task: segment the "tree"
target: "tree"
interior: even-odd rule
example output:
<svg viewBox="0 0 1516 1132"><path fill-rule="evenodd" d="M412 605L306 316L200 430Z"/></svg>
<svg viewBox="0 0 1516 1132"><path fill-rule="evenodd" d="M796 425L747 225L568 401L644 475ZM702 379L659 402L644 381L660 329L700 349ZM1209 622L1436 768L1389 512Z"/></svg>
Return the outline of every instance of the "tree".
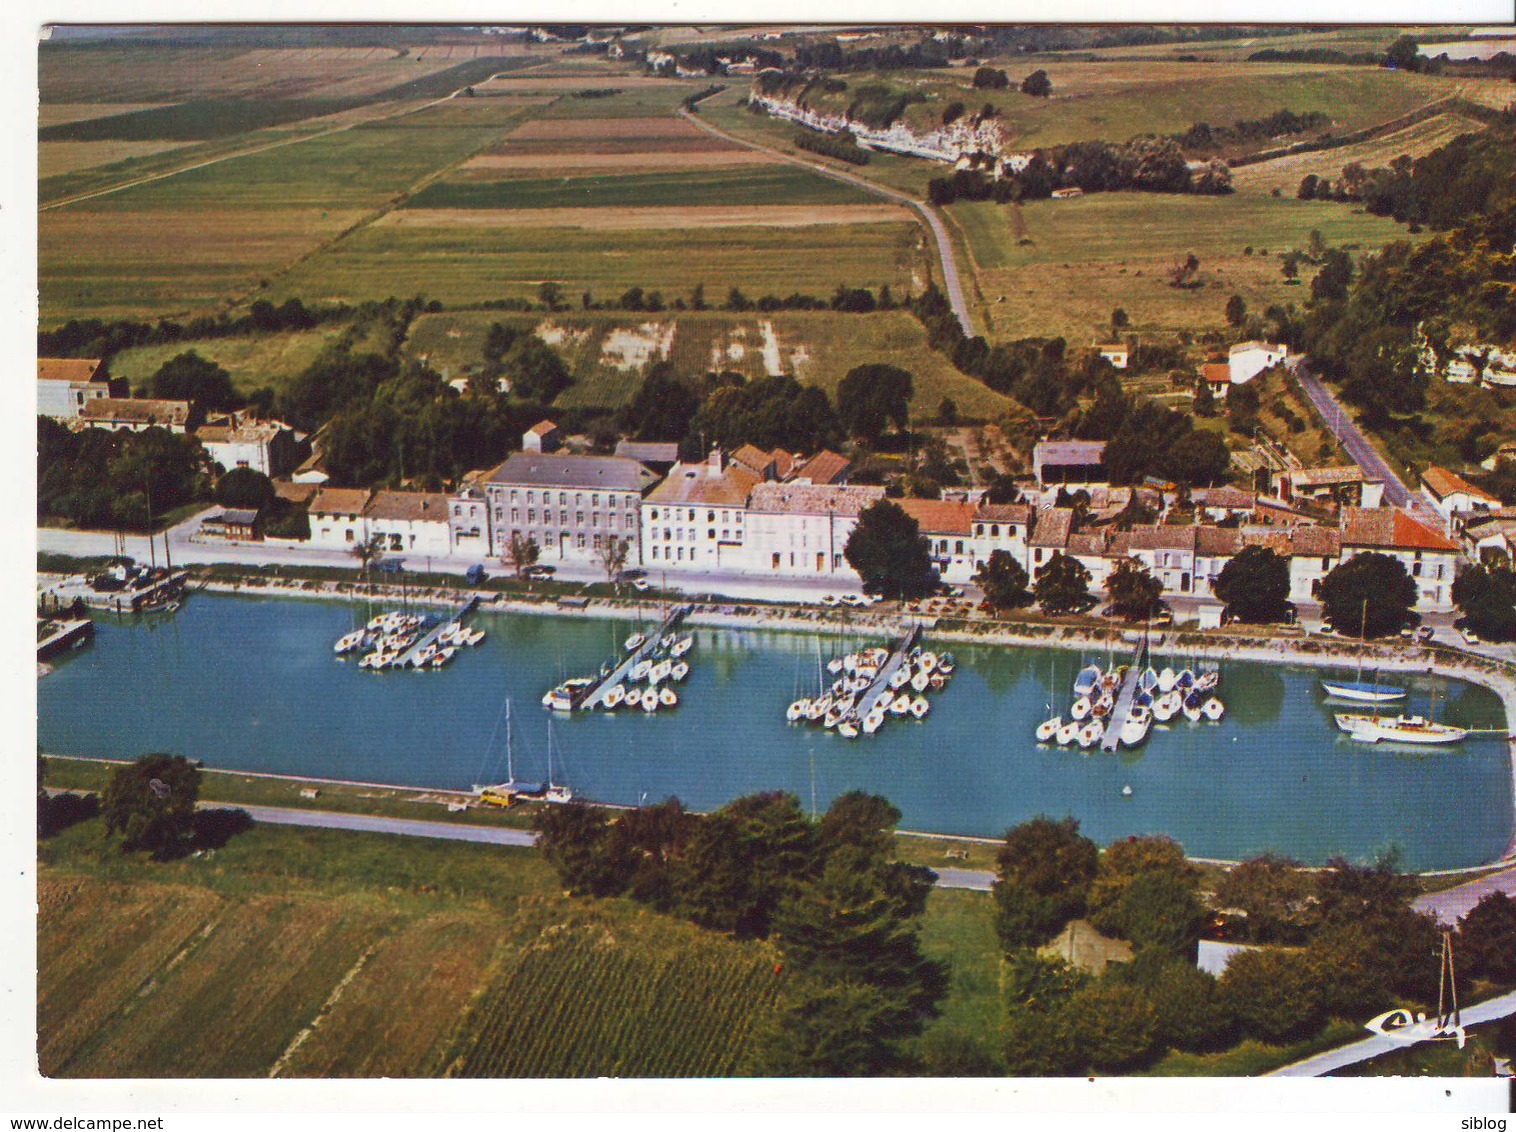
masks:
<svg viewBox="0 0 1516 1132"><path fill-rule="evenodd" d="M1153 617L1162 597L1163 588L1161 581L1152 575L1145 565L1136 559L1129 558L1121 560L1108 577L1106 588L1112 611L1128 621Z"/></svg>
<svg viewBox="0 0 1516 1132"><path fill-rule="evenodd" d="M958 423L958 407L955 401L949 397L944 397L939 404L937 415L939 423L945 426L952 426Z"/></svg>
<svg viewBox="0 0 1516 1132"><path fill-rule="evenodd" d="M1130 319L1128 314L1124 308L1117 307L1113 309L1110 320L1112 329L1114 333L1119 334L1130 325Z"/></svg>
<svg viewBox="0 0 1516 1132"><path fill-rule="evenodd" d="M1222 1006L1246 1034L1270 1042L1281 1043L1309 1036L1321 1025L1323 1017L1320 987L1310 956L1297 952L1262 950L1241 952L1232 956L1218 983L1218 997Z"/></svg>
<svg viewBox="0 0 1516 1132"><path fill-rule="evenodd" d="M536 541L524 531L512 530L506 551L500 558L502 565L513 570L517 577L521 578L529 568L537 563L540 557L540 548Z"/></svg>
<svg viewBox="0 0 1516 1132"><path fill-rule="evenodd" d="M913 376L907 371L885 363L871 363L855 367L844 376L837 389L837 411L843 425L851 435L875 444L891 420L900 429L907 427L910 400L913 392Z"/></svg>
<svg viewBox="0 0 1516 1132"><path fill-rule="evenodd" d="M1155 1045L1197 1052L1218 1048L1231 1036L1232 1021L1219 999L1216 979L1207 972L1197 969L1189 959L1179 959L1154 951L1142 951L1136 955L1125 973L1142 989L1154 1010L1156 1026Z"/></svg>
<svg viewBox="0 0 1516 1132"><path fill-rule="evenodd" d="M1304 871L1298 861L1265 853L1228 869L1217 883L1215 900L1219 906L1245 911L1247 938L1256 943L1299 944L1304 942L1318 924L1315 874Z"/></svg>
<svg viewBox="0 0 1516 1132"><path fill-rule="evenodd" d="M1508 565L1496 564L1488 567L1482 566L1467 567L1459 573L1452 586L1452 597L1462 610L1467 624L1481 639L1498 642L1516 639L1516 572Z"/></svg>
<svg viewBox="0 0 1516 1132"><path fill-rule="evenodd" d="M1341 249L1328 249L1321 259L1321 268L1311 283L1312 304L1346 300L1354 272L1352 260L1349 254Z"/></svg>
<svg viewBox="0 0 1516 1132"><path fill-rule="evenodd" d="M1281 259L1281 274L1287 283L1293 283L1297 281L1299 276L1299 267L1302 257L1300 252L1292 251L1285 254Z"/></svg>
<svg viewBox="0 0 1516 1132"><path fill-rule="evenodd" d="M1039 68L1027 76L1023 81L1020 88L1022 93L1037 97L1049 97L1053 88L1047 72Z"/></svg>
<svg viewBox="0 0 1516 1132"><path fill-rule="evenodd" d="M1307 174L1302 180L1297 190L1297 198L1301 200L1310 200L1316 197L1321 178L1315 174Z"/></svg>
<svg viewBox="0 0 1516 1132"><path fill-rule="evenodd" d="M1419 45L1415 39L1408 35L1402 35L1395 40L1387 51L1385 57L1388 64L1402 70L1419 71L1423 68Z"/></svg>
<svg viewBox="0 0 1516 1132"><path fill-rule="evenodd" d="M1239 327L1245 322L1247 313L1246 302L1239 294L1233 294L1228 300L1225 307L1225 314L1226 320L1230 326Z"/></svg>
<svg viewBox="0 0 1516 1132"><path fill-rule="evenodd" d="M1194 285L1202 263L1194 253L1188 253L1185 258L1173 267L1170 271L1170 285L1177 288L1186 288Z"/></svg>
<svg viewBox="0 0 1516 1132"><path fill-rule="evenodd" d="M236 408L241 402L234 389L228 371L191 350L178 355L161 366L151 377L149 385L153 398L194 401L202 409L212 411L226 411Z"/></svg>
<svg viewBox="0 0 1516 1132"><path fill-rule="evenodd" d="M107 832L122 834L122 850L148 850L156 860L170 858L186 850L193 837L195 808L202 775L197 765L180 755L152 754L113 771L102 795L101 808Z"/></svg>
<svg viewBox="0 0 1516 1132"><path fill-rule="evenodd" d="M1223 567L1214 584L1216 595L1225 603L1230 616L1248 623L1266 623L1284 620L1289 614L1288 594L1290 590L1289 561L1268 547L1252 545L1244 548Z"/></svg>
<svg viewBox="0 0 1516 1132"><path fill-rule="evenodd" d="M1397 558L1376 552L1364 552L1356 555L1334 568L1320 583L1320 596L1325 615L1340 632L1370 638L1398 633L1417 599L1416 585Z"/></svg>
<svg viewBox="0 0 1516 1132"><path fill-rule="evenodd" d="M533 333L518 337L501 359L502 371L509 381L512 394L517 398L548 404L571 383L572 379L558 354Z"/></svg>
<svg viewBox="0 0 1516 1132"><path fill-rule="evenodd" d="M1134 877L1113 906L1109 919L1119 926L1119 934L1131 941L1135 946L1193 959L1197 943L1205 926L1205 916L1192 879L1173 872L1149 871Z"/></svg>
<svg viewBox="0 0 1516 1132"><path fill-rule="evenodd" d="M896 1030L896 1017L886 995L876 987L851 983L831 983L809 979L785 994L771 1019L755 1037L750 1072L762 1077L879 1077L898 1069L902 1057L901 1042L909 1036Z"/></svg>
<svg viewBox="0 0 1516 1132"><path fill-rule="evenodd" d="M537 816L538 844L545 858L558 874L560 881L570 893L577 895L612 895L619 891L624 883L608 865L606 850L609 822L605 811L576 800L563 805L544 807Z"/></svg>
<svg viewBox="0 0 1516 1132"><path fill-rule="evenodd" d="M928 541L920 533L918 522L893 502L883 498L863 510L844 548L844 557L863 580L866 591L905 600L927 596L936 590L940 581L930 558Z"/></svg>
<svg viewBox="0 0 1516 1132"><path fill-rule="evenodd" d="M356 542L348 551L349 555L358 561L365 586L369 583L371 566L382 558L381 541L381 536L375 535L367 539Z"/></svg>
<svg viewBox="0 0 1516 1132"><path fill-rule="evenodd" d="M1162 835L1128 837L1111 843L1101 856L1096 877L1091 886L1088 899L1090 919L1100 931L1119 930L1119 924L1108 916L1135 879L1148 873L1164 873L1176 876L1193 886L1195 872L1186 859L1182 846L1173 838Z"/></svg>
<svg viewBox="0 0 1516 1132"><path fill-rule="evenodd" d="M997 472L990 479L984 495L984 501L991 504L1010 504L1020 501L1021 492L1014 476L1009 473Z"/></svg>
<svg viewBox="0 0 1516 1132"><path fill-rule="evenodd" d="M974 576L972 581L983 590L986 602L996 611L1026 607L1031 603L1032 597L1028 589L1029 577L1024 568L1006 551L997 549L991 552L990 557Z"/></svg>
<svg viewBox="0 0 1516 1132"><path fill-rule="evenodd" d="M538 299L549 311L556 312L566 308L563 297L562 287L557 282L542 282L538 288Z"/></svg>
<svg viewBox="0 0 1516 1132"><path fill-rule="evenodd" d="M1009 78L1006 71L988 66L981 66L975 72L973 79L973 86L977 89L1006 89L1009 85Z"/></svg>
<svg viewBox="0 0 1516 1132"><path fill-rule="evenodd" d="M1113 981L1097 981L1077 992L1069 1002L1064 1012L1072 1043L1083 1061L1098 1072L1113 1072L1134 1067L1149 1056L1158 1035L1158 1017L1153 1007L1142 990Z"/></svg>
<svg viewBox="0 0 1516 1132"><path fill-rule="evenodd" d="M1503 892L1495 891L1483 897L1460 921L1458 933L1458 954L1463 968L1476 976L1504 983L1516 981L1516 901Z"/></svg>
<svg viewBox="0 0 1516 1132"><path fill-rule="evenodd" d="M225 507L261 511L276 500L275 488L267 476L249 467L239 466L228 471L218 479L215 490L216 501Z"/></svg>
<svg viewBox="0 0 1516 1132"><path fill-rule="evenodd" d="M615 582L626 565L630 549L629 540L609 534L602 544L600 554L601 564L606 573L608 582Z"/></svg>
<svg viewBox="0 0 1516 1132"><path fill-rule="evenodd" d="M1041 815L1009 830L997 854L997 877L993 889L997 905L997 932L1006 951L1048 943L1068 921L1083 913L1088 888L1096 873L1098 851L1093 842L1079 834L1078 821L1067 817L1058 822Z"/></svg>
<svg viewBox="0 0 1516 1132"><path fill-rule="evenodd" d="M1089 607L1095 600L1088 588L1091 576L1087 568L1076 559L1061 552L1055 552L1048 562L1037 570L1032 592L1043 612L1052 615L1081 611Z"/></svg>

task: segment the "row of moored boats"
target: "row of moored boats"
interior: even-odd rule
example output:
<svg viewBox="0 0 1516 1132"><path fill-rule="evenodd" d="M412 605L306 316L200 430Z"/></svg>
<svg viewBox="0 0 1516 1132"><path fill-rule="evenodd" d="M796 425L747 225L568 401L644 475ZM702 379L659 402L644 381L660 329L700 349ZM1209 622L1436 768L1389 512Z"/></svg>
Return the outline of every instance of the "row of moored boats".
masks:
<svg viewBox="0 0 1516 1132"><path fill-rule="evenodd" d="M1225 704L1217 693L1221 676L1215 671L1197 673L1187 668L1176 670L1167 666L1159 671L1148 665L1138 676L1130 710L1122 721L1113 719L1121 689L1129 674L1129 666L1122 665L1103 670L1093 663L1079 672L1073 687L1074 698L1067 721L1061 715L1045 720L1036 728L1035 737L1039 743L1075 744L1086 750L1101 744L1111 727L1119 728L1117 740L1121 746L1134 747L1146 741L1155 722L1163 725L1182 716L1192 722L1219 722L1225 715Z"/></svg>
<svg viewBox="0 0 1516 1132"><path fill-rule="evenodd" d="M602 688L597 706L609 712L624 708L651 714L678 706L681 698L671 685L684 681L692 669L684 657L694 645L693 637L667 633L649 648L647 636L639 632L631 635L623 645L628 653L642 652L634 664L619 677L614 676L624 662L618 659L606 660L597 676L577 677L566 680L543 695L542 704L550 710L571 711L598 686Z"/></svg>
<svg viewBox="0 0 1516 1132"><path fill-rule="evenodd" d="M459 620L448 621L435 636L419 649L415 648L418 641L429 635L437 623L435 619L421 615L393 611L372 618L365 627L346 634L334 644L334 652L339 658L362 652L358 667L372 671L400 668L439 669L451 662L459 649L480 644L485 638L485 630L468 628Z"/></svg>
<svg viewBox="0 0 1516 1132"><path fill-rule="evenodd" d="M814 697L803 697L792 702L786 710L786 719L793 723L816 723L848 739L877 732L890 717L924 719L931 709L927 694L944 689L957 667L952 653L939 654L916 647L903 657L887 679L880 679L891 658L889 649L872 647L831 659L825 668L835 678Z"/></svg>

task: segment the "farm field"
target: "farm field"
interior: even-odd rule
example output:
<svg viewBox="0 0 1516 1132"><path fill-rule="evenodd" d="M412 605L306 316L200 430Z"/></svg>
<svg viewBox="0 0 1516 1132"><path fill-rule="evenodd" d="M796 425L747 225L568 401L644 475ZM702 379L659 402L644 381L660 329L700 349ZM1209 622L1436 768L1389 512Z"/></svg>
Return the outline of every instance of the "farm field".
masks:
<svg viewBox="0 0 1516 1132"><path fill-rule="evenodd" d="M299 264L280 279L275 289L278 298L361 300L421 292L448 305L468 306L492 299L535 298L540 282L557 280L572 297L588 289L599 300L613 299L634 286L672 298L702 283L713 300L735 286L751 297L797 292L828 297L840 284L877 288L888 283L897 294L925 285L928 269L920 228L914 224L831 225L800 229L735 227L680 231L627 229L609 238L605 232L560 228L502 228L477 225L413 228L397 223L370 226Z"/></svg>
<svg viewBox="0 0 1516 1132"><path fill-rule="evenodd" d="M1004 414L1011 401L960 373L928 346L924 330L912 315L897 311L855 316L822 312L637 314L626 312L594 312L541 316L473 311L424 315L414 321L406 350L452 378L481 363L485 335L492 322L533 329L563 355L576 381L557 401L565 406L614 407L627 403L639 387L642 367L651 361L669 360L680 375L693 376L719 370L737 371L750 379L786 371L833 394L844 375L857 364L886 360L915 374L913 413L934 414L944 397L952 397L964 416L992 419Z"/></svg>
<svg viewBox="0 0 1516 1132"><path fill-rule="evenodd" d="M434 184L407 200L406 208L553 209L562 208L615 209L646 207L728 207L772 204L795 205L841 205L872 204L878 199L864 190L796 167L776 163L765 167L736 170L692 170L640 173L609 177L569 177L491 182L447 181Z"/></svg>
<svg viewBox="0 0 1516 1132"><path fill-rule="evenodd" d="M1301 302L1300 288L1288 286L1281 275L1279 257L1286 249L1306 247L1312 230L1319 230L1329 245L1369 251L1407 235L1395 221L1357 212L1348 205L1237 193L1222 197L1104 192L1069 201L1036 201L1022 208L1029 245L1020 245L1013 230L1014 208L985 202L954 204L948 211L961 228L973 256L975 278L992 340L1057 333L1075 340L1108 332L1110 313L1117 306L1127 310L1135 332L1191 330L1223 326L1225 302L1234 292L1242 295L1250 309L1261 310L1274 303ZM1191 252L1201 260L1200 287L1177 289L1169 285L1168 270Z"/></svg>
<svg viewBox="0 0 1516 1132"><path fill-rule="evenodd" d="M606 231L657 230L661 231L736 227L789 228L841 225L897 224L910 215L895 204L869 204L773 205L769 204L678 206L606 207L596 208L554 207L515 209L469 208L423 208L396 210L377 220L374 227L414 229L471 227L476 228L520 228L543 227Z"/></svg>
<svg viewBox="0 0 1516 1132"><path fill-rule="evenodd" d="M97 102L75 103L43 103L39 107L39 129L75 122L128 114L146 110L159 109L172 104L162 103L115 103Z"/></svg>
<svg viewBox="0 0 1516 1132"><path fill-rule="evenodd" d="M339 325L297 332L208 339L129 348L112 356L110 366L111 376L129 379L133 389L140 389L164 363L190 350L227 370L237 391L244 396L263 386L278 388L305 369L325 347L346 329Z"/></svg>
<svg viewBox="0 0 1516 1132"><path fill-rule="evenodd" d="M40 143L38 147L38 170L39 180L123 162L135 162L144 157L180 149L190 143L171 141L92 141L78 142L61 141Z"/></svg>
<svg viewBox="0 0 1516 1132"><path fill-rule="evenodd" d="M1335 180L1344 166L1355 162L1366 168L1385 167L1398 156L1420 157L1446 144L1460 134L1475 133L1485 128L1479 121L1457 114L1440 114L1403 129L1369 141L1334 149L1290 155L1239 167L1233 173L1233 190L1242 193L1268 193L1275 189L1292 196L1304 176L1311 174Z"/></svg>

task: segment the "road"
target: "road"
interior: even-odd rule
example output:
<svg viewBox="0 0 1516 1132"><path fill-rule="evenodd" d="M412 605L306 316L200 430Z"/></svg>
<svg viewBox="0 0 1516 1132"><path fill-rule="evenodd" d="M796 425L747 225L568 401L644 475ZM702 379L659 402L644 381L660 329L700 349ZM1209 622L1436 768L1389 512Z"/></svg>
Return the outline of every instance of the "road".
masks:
<svg viewBox="0 0 1516 1132"><path fill-rule="evenodd" d="M1422 501L1420 495L1408 489L1337 399L1303 361L1294 366L1293 372L1304 392L1349 456L1369 477L1384 481L1384 500L1392 506L1421 509Z"/></svg>
<svg viewBox="0 0 1516 1132"><path fill-rule="evenodd" d="M1447 926L1452 926L1486 896L1500 891L1516 900L1516 867L1505 871L1489 874L1456 887L1418 897L1413 903L1413 908L1419 912L1432 915Z"/></svg>
<svg viewBox="0 0 1516 1132"><path fill-rule="evenodd" d="M1271 1077L1319 1077L1335 1071L1407 1047L1383 1037L1372 1037L1283 1067L1263 1075ZM1516 992L1512 992L1461 1010L1461 1023L1465 1028L1516 1014Z"/></svg>
<svg viewBox="0 0 1516 1132"><path fill-rule="evenodd" d="M678 114L718 138L770 155L776 159L840 181L915 210L924 220L936 243L945 293L965 335L971 337L975 334L972 316L965 297L951 240L940 216L931 206L904 193L864 178L820 163L809 161L764 145L747 140L719 129L687 110L681 110Z"/></svg>
<svg viewBox="0 0 1516 1132"><path fill-rule="evenodd" d="M235 806L245 811L258 823L369 832L531 848L536 842L536 833L527 830L430 820L395 818L315 810L241 804ZM955 869L937 869L937 887L988 891L994 878L994 873ZM202 805L220 807L228 803L207 802Z"/></svg>

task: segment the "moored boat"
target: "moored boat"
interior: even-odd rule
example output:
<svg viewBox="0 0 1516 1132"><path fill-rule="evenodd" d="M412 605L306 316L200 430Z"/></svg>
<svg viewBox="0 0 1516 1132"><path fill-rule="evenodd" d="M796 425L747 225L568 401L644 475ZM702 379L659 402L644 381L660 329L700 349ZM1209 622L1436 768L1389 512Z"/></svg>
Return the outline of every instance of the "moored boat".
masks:
<svg viewBox="0 0 1516 1132"><path fill-rule="evenodd" d="M1119 734L1120 741L1124 746L1133 747L1145 742L1151 728L1153 716L1146 708L1134 707L1121 727Z"/></svg>
<svg viewBox="0 0 1516 1132"><path fill-rule="evenodd" d="M1070 718L1077 722L1082 722L1089 717L1092 709L1092 702L1086 697L1080 697L1074 701L1070 709Z"/></svg>
<svg viewBox="0 0 1516 1132"><path fill-rule="evenodd" d="M1036 741L1044 743L1054 739L1059 729L1063 724L1062 717L1054 717L1038 725L1035 734Z"/></svg>
<svg viewBox="0 0 1516 1132"><path fill-rule="evenodd" d="M1469 734L1467 729L1432 721L1420 716L1398 716L1393 719L1361 714L1339 713L1334 716L1338 727L1356 740L1371 743L1383 741L1425 745L1439 745L1460 742Z"/></svg>
<svg viewBox="0 0 1516 1132"><path fill-rule="evenodd" d="M1101 671L1096 665L1090 665L1079 671L1074 684L1074 694L1078 697L1087 697L1093 692L1101 677Z"/></svg>
<svg viewBox="0 0 1516 1132"><path fill-rule="evenodd" d="M1210 696L1201 704L1201 712L1208 719L1214 722L1220 721L1225 712L1225 706L1218 696Z"/></svg>
<svg viewBox="0 0 1516 1132"><path fill-rule="evenodd" d="M1055 739L1058 744L1065 746L1075 741L1081 728L1081 723L1071 721L1060 726L1055 735Z"/></svg>
<svg viewBox="0 0 1516 1132"><path fill-rule="evenodd" d="M1104 725L1098 719L1081 726L1076 740L1081 749L1088 749L1099 743L1104 734Z"/></svg>
<svg viewBox="0 0 1516 1132"><path fill-rule="evenodd" d="M1171 666L1165 666L1158 674L1157 686L1160 693L1167 693L1174 688L1177 680L1177 674Z"/></svg>
<svg viewBox="0 0 1516 1132"><path fill-rule="evenodd" d="M1360 702L1383 703L1394 702L1404 699L1407 694L1406 689L1390 685L1358 680L1346 681L1329 681L1324 679L1319 682L1323 690L1330 696L1340 699Z"/></svg>
<svg viewBox="0 0 1516 1132"><path fill-rule="evenodd" d="M647 639L643 633L637 632L632 634L625 640L624 645L625 651L632 652L641 647Z"/></svg>

